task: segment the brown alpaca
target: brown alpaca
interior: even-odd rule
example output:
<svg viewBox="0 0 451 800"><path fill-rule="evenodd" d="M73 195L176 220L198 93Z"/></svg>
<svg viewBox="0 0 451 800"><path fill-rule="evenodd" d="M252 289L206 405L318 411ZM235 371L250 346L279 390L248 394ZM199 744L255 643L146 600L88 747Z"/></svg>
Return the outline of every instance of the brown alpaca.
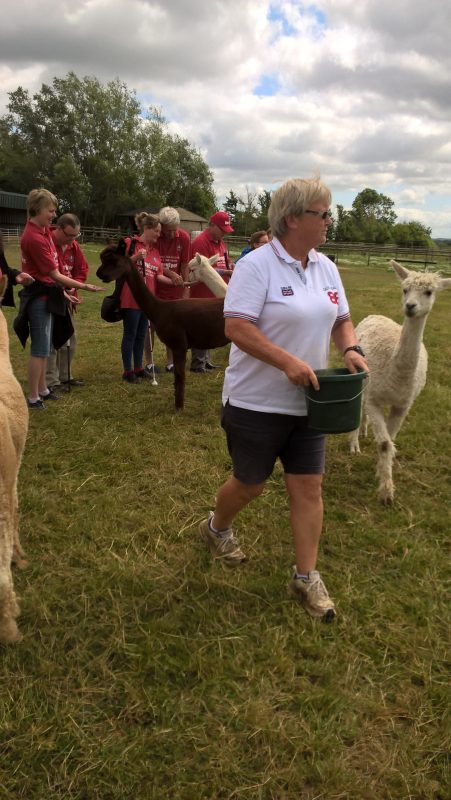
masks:
<svg viewBox="0 0 451 800"><path fill-rule="evenodd" d="M11 563L15 562L19 567L24 565L24 554L20 545L18 527L19 522L17 488L17 479L28 428L28 410L22 390L13 373L9 356L9 340L6 319L0 309L0 643L11 643L19 641L21 637L16 622L19 610L13 586ZM4 275L0 280L0 304L6 290L7 279Z"/></svg>
<svg viewBox="0 0 451 800"><path fill-rule="evenodd" d="M124 277L127 282L134 297L139 306L153 324L159 338L173 352L175 405L177 411L182 410L184 406L186 354L189 348L208 349L225 346L229 341L224 333L223 298L175 300L171 301L160 300L150 293L145 284L142 277L131 261L124 253L124 246L121 241L117 247L107 247L100 253L101 265L97 271L97 276L105 283Z"/></svg>

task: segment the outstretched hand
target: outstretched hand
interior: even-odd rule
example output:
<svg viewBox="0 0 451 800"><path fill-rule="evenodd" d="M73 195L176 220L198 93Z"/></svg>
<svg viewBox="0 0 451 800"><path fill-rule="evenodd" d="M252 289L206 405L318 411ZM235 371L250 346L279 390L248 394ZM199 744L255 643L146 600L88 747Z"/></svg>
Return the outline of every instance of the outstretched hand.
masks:
<svg viewBox="0 0 451 800"><path fill-rule="evenodd" d="M85 290L92 292L104 292L105 288L92 284L85 284L84 286Z"/></svg>

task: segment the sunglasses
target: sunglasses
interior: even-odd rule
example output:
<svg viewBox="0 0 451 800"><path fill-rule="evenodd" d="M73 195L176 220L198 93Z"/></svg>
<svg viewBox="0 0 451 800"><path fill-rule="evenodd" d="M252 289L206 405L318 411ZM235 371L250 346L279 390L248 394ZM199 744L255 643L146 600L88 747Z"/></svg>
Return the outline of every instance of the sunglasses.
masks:
<svg viewBox="0 0 451 800"><path fill-rule="evenodd" d="M327 218L331 219L332 218L332 214L330 210L322 212L318 211L309 210L305 210L304 214L309 214L320 217L324 222Z"/></svg>

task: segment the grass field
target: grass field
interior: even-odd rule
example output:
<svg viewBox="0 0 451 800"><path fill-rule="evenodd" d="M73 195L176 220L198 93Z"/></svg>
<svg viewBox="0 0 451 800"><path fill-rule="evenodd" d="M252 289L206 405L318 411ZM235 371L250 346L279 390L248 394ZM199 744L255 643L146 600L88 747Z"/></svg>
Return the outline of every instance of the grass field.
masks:
<svg viewBox="0 0 451 800"><path fill-rule="evenodd" d="M158 386L124 384L120 378L120 325L108 325L99 319L99 296L85 294L77 320L79 347L72 372L87 384L32 418L20 479L21 539L29 557L29 568L14 575L21 608L22 644L0 650L0 800L301 800L444 800L450 796L446 761L449 753L446 583L446 543L448 538L451 434L450 324L451 294L439 295L427 325L425 339L430 358L428 383L399 435L395 506L386 509L376 504L375 442L365 441L359 458L348 456L346 436L329 436L325 500L326 514L319 566L338 607L339 619L329 626L313 621L290 601L285 590L293 560L288 514L281 471L277 468L264 494L237 518L238 538L251 560L233 573L211 564L196 527L213 503L216 488L229 473L230 463L218 419L223 372L188 376L186 412L174 416L172 378L162 374ZM400 288L392 272L340 263L355 322L374 310L400 319ZM26 355L12 335L12 357L18 379L26 378ZM94 277L98 249L86 246ZM215 352L215 362L226 365L227 349ZM17 249L6 252L11 266L18 263ZM157 363L164 364L163 348L157 344ZM14 311L5 309L10 326Z"/></svg>

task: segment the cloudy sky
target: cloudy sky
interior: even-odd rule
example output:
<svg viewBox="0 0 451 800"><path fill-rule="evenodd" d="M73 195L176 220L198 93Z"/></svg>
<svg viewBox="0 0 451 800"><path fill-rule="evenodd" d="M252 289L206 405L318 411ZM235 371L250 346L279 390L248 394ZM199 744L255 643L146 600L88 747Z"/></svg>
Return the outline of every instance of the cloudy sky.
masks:
<svg viewBox="0 0 451 800"><path fill-rule="evenodd" d="M368 186L393 198L399 221L417 219L432 228L433 235L451 237L451 0L318 0L304 3L295 1L237 0L45 0L1 0L2 20L0 31L0 114L7 108L8 92L20 85L32 92L72 69L78 76L94 75L104 82L118 77L135 91L144 106L158 104L173 128L198 146L213 172L219 203L232 188L236 193L275 188L288 177L308 177L319 171L333 192L334 200L349 209L357 193Z"/></svg>

